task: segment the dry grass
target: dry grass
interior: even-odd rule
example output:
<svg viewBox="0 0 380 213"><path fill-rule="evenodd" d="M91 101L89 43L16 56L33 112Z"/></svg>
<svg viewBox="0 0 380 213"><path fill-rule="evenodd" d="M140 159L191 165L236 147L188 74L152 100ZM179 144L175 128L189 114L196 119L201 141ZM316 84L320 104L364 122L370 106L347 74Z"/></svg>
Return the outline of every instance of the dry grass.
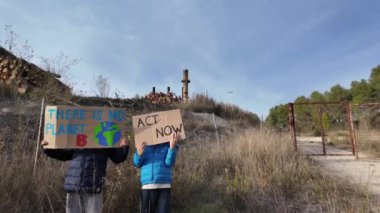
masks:
<svg viewBox="0 0 380 213"><path fill-rule="evenodd" d="M374 157L380 157L380 133L376 130L358 130L360 131L355 131L356 139L358 146L359 153L363 153ZM327 139L331 145L337 146L337 147L345 149L351 149L351 142L348 131L330 131L327 135Z"/></svg>
<svg viewBox="0 0 380 213"><path fill-rule="evenodd" d="M356 133L357 140L358 142L358 146L359 152L363 152L378 157L380 157L380 132L379 134L378 130L370 130L368 131L360 131Z"/></svg>
<svg viewBox="0 0 380 213"><path fill-rule="evenodd" d="M174 171L174 179L172 192L173 204L173 212L360 212L367 211L371 205L361 191L347 182L340 180L336 180L321 174L317 166L305 157L293 152L288 136L268 131L257 131L252 129L240 132L236 131L223 136L220 144L216 142L212 128L203 130L200 136L200 129L203 124L198 125L189 117L185 117L185 125L193 122L192 126L199 129L186 128L190 137L182 143ZM28 110L22 109L27 114L17 114L6 118L0 117L2 127L0 131L0 140L5 140L6 145L0 150L0 170L2 174L0 181L0 209L5 209L9 212L64 212L65 193L63 189L63 182L67 164L48 158L41 153L38 164L36 176L32 176L33 164L36 136L38 110L37 106ZM104 197L104 212L137 212L139 203L139 171L132 167L132 151L126 163L117 166L109 164Z"/></svg>
<svg viewBox="0 0 380 213"><path fill-rule="evenodd" d="M200 211L209 212L218 212L222 211L229 212L356 212L365 211L370 205L366 203L364 194L357 188L345 181L333 179L322 174L316 166L305 157L294 152L287 137L270 131L260 131L250 130L238 134L221 144L211 141L191 141L183 145L175 170L174 194L176 194L175 203L180 207L193 212L194 208ZM216 209L210 210L210 206Z"/></svg>
<svg viewBox="0 0 380 213"><path fill-rule="evenodd" d="M182 104L179 106L182 108L194 112L201 112L214 113L219 116L225 119L239 121L240 125L249 126L256 126L256 127L260 125L260 120L256 114L243 110L237 106L230 104L215 101L212 97L200 94L196 94L190 101L189 103L184 105Z"/></svg>

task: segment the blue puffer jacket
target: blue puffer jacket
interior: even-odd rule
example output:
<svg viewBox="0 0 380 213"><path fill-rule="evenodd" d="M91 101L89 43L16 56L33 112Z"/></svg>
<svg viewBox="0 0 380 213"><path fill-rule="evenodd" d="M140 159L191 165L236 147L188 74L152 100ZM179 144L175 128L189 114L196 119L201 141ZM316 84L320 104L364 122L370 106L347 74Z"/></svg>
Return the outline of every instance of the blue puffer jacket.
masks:
<svg viewBox="0 0 380 213"><path fill-rule="evenodd" d="M134 158L134 166L141 169L141 173L140 180L142 185L150 184L165 183L171 184L172 180L172 173L171 168L175 165L176 154L178 150L178 145L174 149L170 149L169 143L165 143L156 145L146 146L142 156L139 156L135 151Z"/></svg>
<svg viewBox="0 0 380 213"><path fill-rule="evenodd" d="M69 193L75 192L96 193L101 193L104 182L104 178L106 174L107 162L109 157L114 163L119 163L123 162L126 158L129 150L128 145L120 148L94 149L86 149L64 150L44 149L44 153L50 157L65 161L71 160L69 168L66 174L64 186L65 191Z"/></svg>

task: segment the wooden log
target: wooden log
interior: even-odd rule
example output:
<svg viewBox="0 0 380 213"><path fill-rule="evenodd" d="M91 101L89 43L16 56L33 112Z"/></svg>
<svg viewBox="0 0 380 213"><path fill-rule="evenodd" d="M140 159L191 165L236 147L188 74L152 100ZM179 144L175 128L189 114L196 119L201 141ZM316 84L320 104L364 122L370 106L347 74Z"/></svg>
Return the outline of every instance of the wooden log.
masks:
<svg viewBox="0 0 380 213"><path fill-rule="evenodd" d="M11 73L12 76L16 76L18 72L18 70L17 69L13 69Z"/></svg>
<svg viewBox="0 0 380 213"><path fill-rule="evenodd" d="M0 64L2 66L9 64L8 63L8 59L4 59Z"/></svg>
<svg viewBox="0 0 380 213"><path fill-rule="evenodd" d="M18 89L17 89L20 94L24 94L27 90L27 86L28 87L26 82L24 81L20 82L18 85Z"/></svg>

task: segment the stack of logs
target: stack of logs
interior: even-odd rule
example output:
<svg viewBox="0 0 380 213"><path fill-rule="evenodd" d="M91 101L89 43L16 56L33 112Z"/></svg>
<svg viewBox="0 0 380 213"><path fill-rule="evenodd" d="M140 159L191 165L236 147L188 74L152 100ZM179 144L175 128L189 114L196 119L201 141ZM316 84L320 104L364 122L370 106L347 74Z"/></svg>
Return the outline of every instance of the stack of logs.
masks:
<svg viewBox="0 0 380 213"><path fill-rule="evenodd" d="M2 47L0 47L0 87L8 87L15 86L18 92L22 94L30 90L38 88L42 88L50 81L56 86L63 92L69 92L70 88L58 80L60 76L56 74L43 70L34 64L30 63L23 59L17 57Z"/></svg>
<svg viewBox="0 0 380 213"><path fill-rule="evenodd" d="M156 104L168 104L175 103L180 101L182 100L178 97L172 92L165 93L161 92L158 93L154 92L150 92L149 94L145 95L145 98L151 102L151 103Z"/></svg>

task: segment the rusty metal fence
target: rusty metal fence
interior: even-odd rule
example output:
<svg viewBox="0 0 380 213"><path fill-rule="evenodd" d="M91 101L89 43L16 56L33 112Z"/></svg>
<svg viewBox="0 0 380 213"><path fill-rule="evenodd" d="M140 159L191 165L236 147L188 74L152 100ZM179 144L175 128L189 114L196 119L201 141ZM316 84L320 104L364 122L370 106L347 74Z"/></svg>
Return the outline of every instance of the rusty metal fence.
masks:
<svg viewBox="0 0 380 213"><path fill-rule="evenodd" d="M330 113L331 109L335 107L335 110L340 112L340 117L334 118L337 123L340 123L340 127L347 131L351 145L352 150L352 154L358 159L359 158L358 151L358 147L355 133L355 129L353 117L353 107L361 106L364 104L354 104L347 102L299 102L297 103L288 103L289 128L293 142L294 148L297 152L297 113L295 107L300 106L306 106L310 107L314 110L316 109L314 124L314 130L317 129L322 141L322 147L321 147L323 155L327 155L329 153L326 149L326 128L323 121L323 113ZM368 103L371 104L376 104L374 103ZM380 103L375 103L379 105Z"/></svg>

